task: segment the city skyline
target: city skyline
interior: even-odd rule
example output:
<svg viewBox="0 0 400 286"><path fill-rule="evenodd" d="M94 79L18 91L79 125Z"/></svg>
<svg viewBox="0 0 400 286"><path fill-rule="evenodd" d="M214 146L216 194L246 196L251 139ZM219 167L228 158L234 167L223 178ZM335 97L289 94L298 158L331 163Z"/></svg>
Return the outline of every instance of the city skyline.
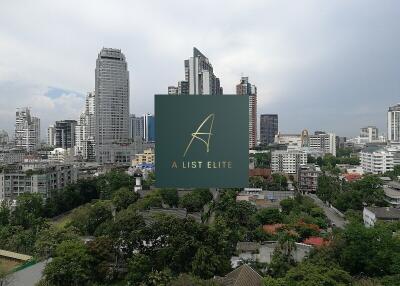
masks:
<svg viewBox="0 0 400 286"><path fill-rule="evenodd" d="M95 6L82 3L82 13L76 13L68 1L56 8L51 2L42 1L34 4L24 3L24 10L16 3L2 4L0 38L2 44L0 51L8 56L0 61L0 129L6 129L11 135L14 128L14 113L16 107L30 106L41 121L42 139L47 127L56 120L71 119L77 120L83 108L86 93L94 89L94 57L102 47L118 48L123 50L129 62L131 89L131 114L153 113L153 98L155 93L167 93L167 87L182 78L183 59L189 58L194 45L204 52L213 64L214 71L220 79L225 94L235 94L235 86L241 76L248 76L258 88L258 114L269 113L280 114L280 132L299 132L306 127L309 131L321 129L344 136L357 136L360 126L375 125L386 134L387 107L400 102L400 88L398 82L400 63L396 53L400 45L396 23L400 9L392 8L399 4L391 1L385 4L361 1L346 3L332 2L324 5L315 1L303 1L289 5L285 3L256 1L248 5L240 2L220 2L210 14L212 21L194 20L189 15L189 5L183 4L176 11L172 11L173 3L158 3L156 10L150 3L136 3L124 5L122 11L114 12L106 2L100 2ZM33 22L44 24L39 34L29 24ZM94 10L89 20L84 17L89 9ZM68 26L64 21L75 21ZM103 22L106 12L109 17ZM183 17L174 17L175 12ZM334 21L338 17L344 21ZM135 17L130 17L135 10Z"/></svg>

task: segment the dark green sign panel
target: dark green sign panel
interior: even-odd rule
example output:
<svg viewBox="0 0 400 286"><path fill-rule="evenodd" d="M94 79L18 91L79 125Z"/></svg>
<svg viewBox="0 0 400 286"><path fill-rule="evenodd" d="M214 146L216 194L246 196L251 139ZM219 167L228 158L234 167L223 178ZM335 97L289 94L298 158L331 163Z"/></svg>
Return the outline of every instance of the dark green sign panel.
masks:
<svg viewBox="0 0 400 286"><path fill-rule="evenodd" d="M155 124L156 144L155 151L156 187L219 187L223 188L234 187L246 187L248 183L248 156L249 102L247 96L231 95L155 95Z"/></svg>

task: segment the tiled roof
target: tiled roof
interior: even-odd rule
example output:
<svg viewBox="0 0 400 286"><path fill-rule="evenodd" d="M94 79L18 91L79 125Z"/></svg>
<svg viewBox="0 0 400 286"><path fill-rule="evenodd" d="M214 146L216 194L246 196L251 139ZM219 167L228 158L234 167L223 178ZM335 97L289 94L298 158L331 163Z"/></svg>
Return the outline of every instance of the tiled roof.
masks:
<svg viewBox="0 0 400 286"><path fill-rule="evenodd" d="M329 241L325 241L322 237L310 237L306 239L302 242L305 244L311 245L314 246L318 246L316 247L326 245L328 242Z"/></svg>
<svg viewBox="0 0 400 286"><path fill-rule="evenodd" d="M377 219L390 220L400 220L400 209L389 207L367 207L365 208L374 213Z"/></svg>
<svg viewBox="0 0 400 286"><path fill-rule="evenodd" d="M244 264L234 270L226 275L225 277L219 277L215 278L215 280L224 286L262 286L262 276L260 275L248 265Z"/></svg>

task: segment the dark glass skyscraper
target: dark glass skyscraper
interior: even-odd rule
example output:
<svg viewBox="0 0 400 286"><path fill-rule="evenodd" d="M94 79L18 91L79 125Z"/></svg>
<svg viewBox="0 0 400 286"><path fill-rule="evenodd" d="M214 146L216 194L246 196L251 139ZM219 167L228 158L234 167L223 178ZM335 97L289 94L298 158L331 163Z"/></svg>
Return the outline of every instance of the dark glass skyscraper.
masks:
<svg viewBox="0 0 400 286"><path fill-rule="evenodd" d="M275 135L279 134L278 133L278 115L276 114L263 114L261 115L260 116L260 138L261 144L265 144L266 145L270 144L274 142Z"/></svg>

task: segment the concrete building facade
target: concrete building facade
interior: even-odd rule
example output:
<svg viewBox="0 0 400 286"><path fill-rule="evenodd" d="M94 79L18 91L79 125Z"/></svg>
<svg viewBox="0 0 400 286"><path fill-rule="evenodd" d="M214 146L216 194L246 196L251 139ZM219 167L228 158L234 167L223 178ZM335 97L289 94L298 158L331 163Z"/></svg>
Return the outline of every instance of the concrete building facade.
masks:
<svg viewBox="0 0 400 286"><path fill-rule="evenodd" d="M129 135L129 74L125 57L121 50L117 49L103 48L100 52L96 61L95 78L95 117L96 121L95 128L95 133L96 161L99 163L115 163L116 153L113 149L119 145L128 143ZM117 148L119 153L124 148Z"/></svg>

